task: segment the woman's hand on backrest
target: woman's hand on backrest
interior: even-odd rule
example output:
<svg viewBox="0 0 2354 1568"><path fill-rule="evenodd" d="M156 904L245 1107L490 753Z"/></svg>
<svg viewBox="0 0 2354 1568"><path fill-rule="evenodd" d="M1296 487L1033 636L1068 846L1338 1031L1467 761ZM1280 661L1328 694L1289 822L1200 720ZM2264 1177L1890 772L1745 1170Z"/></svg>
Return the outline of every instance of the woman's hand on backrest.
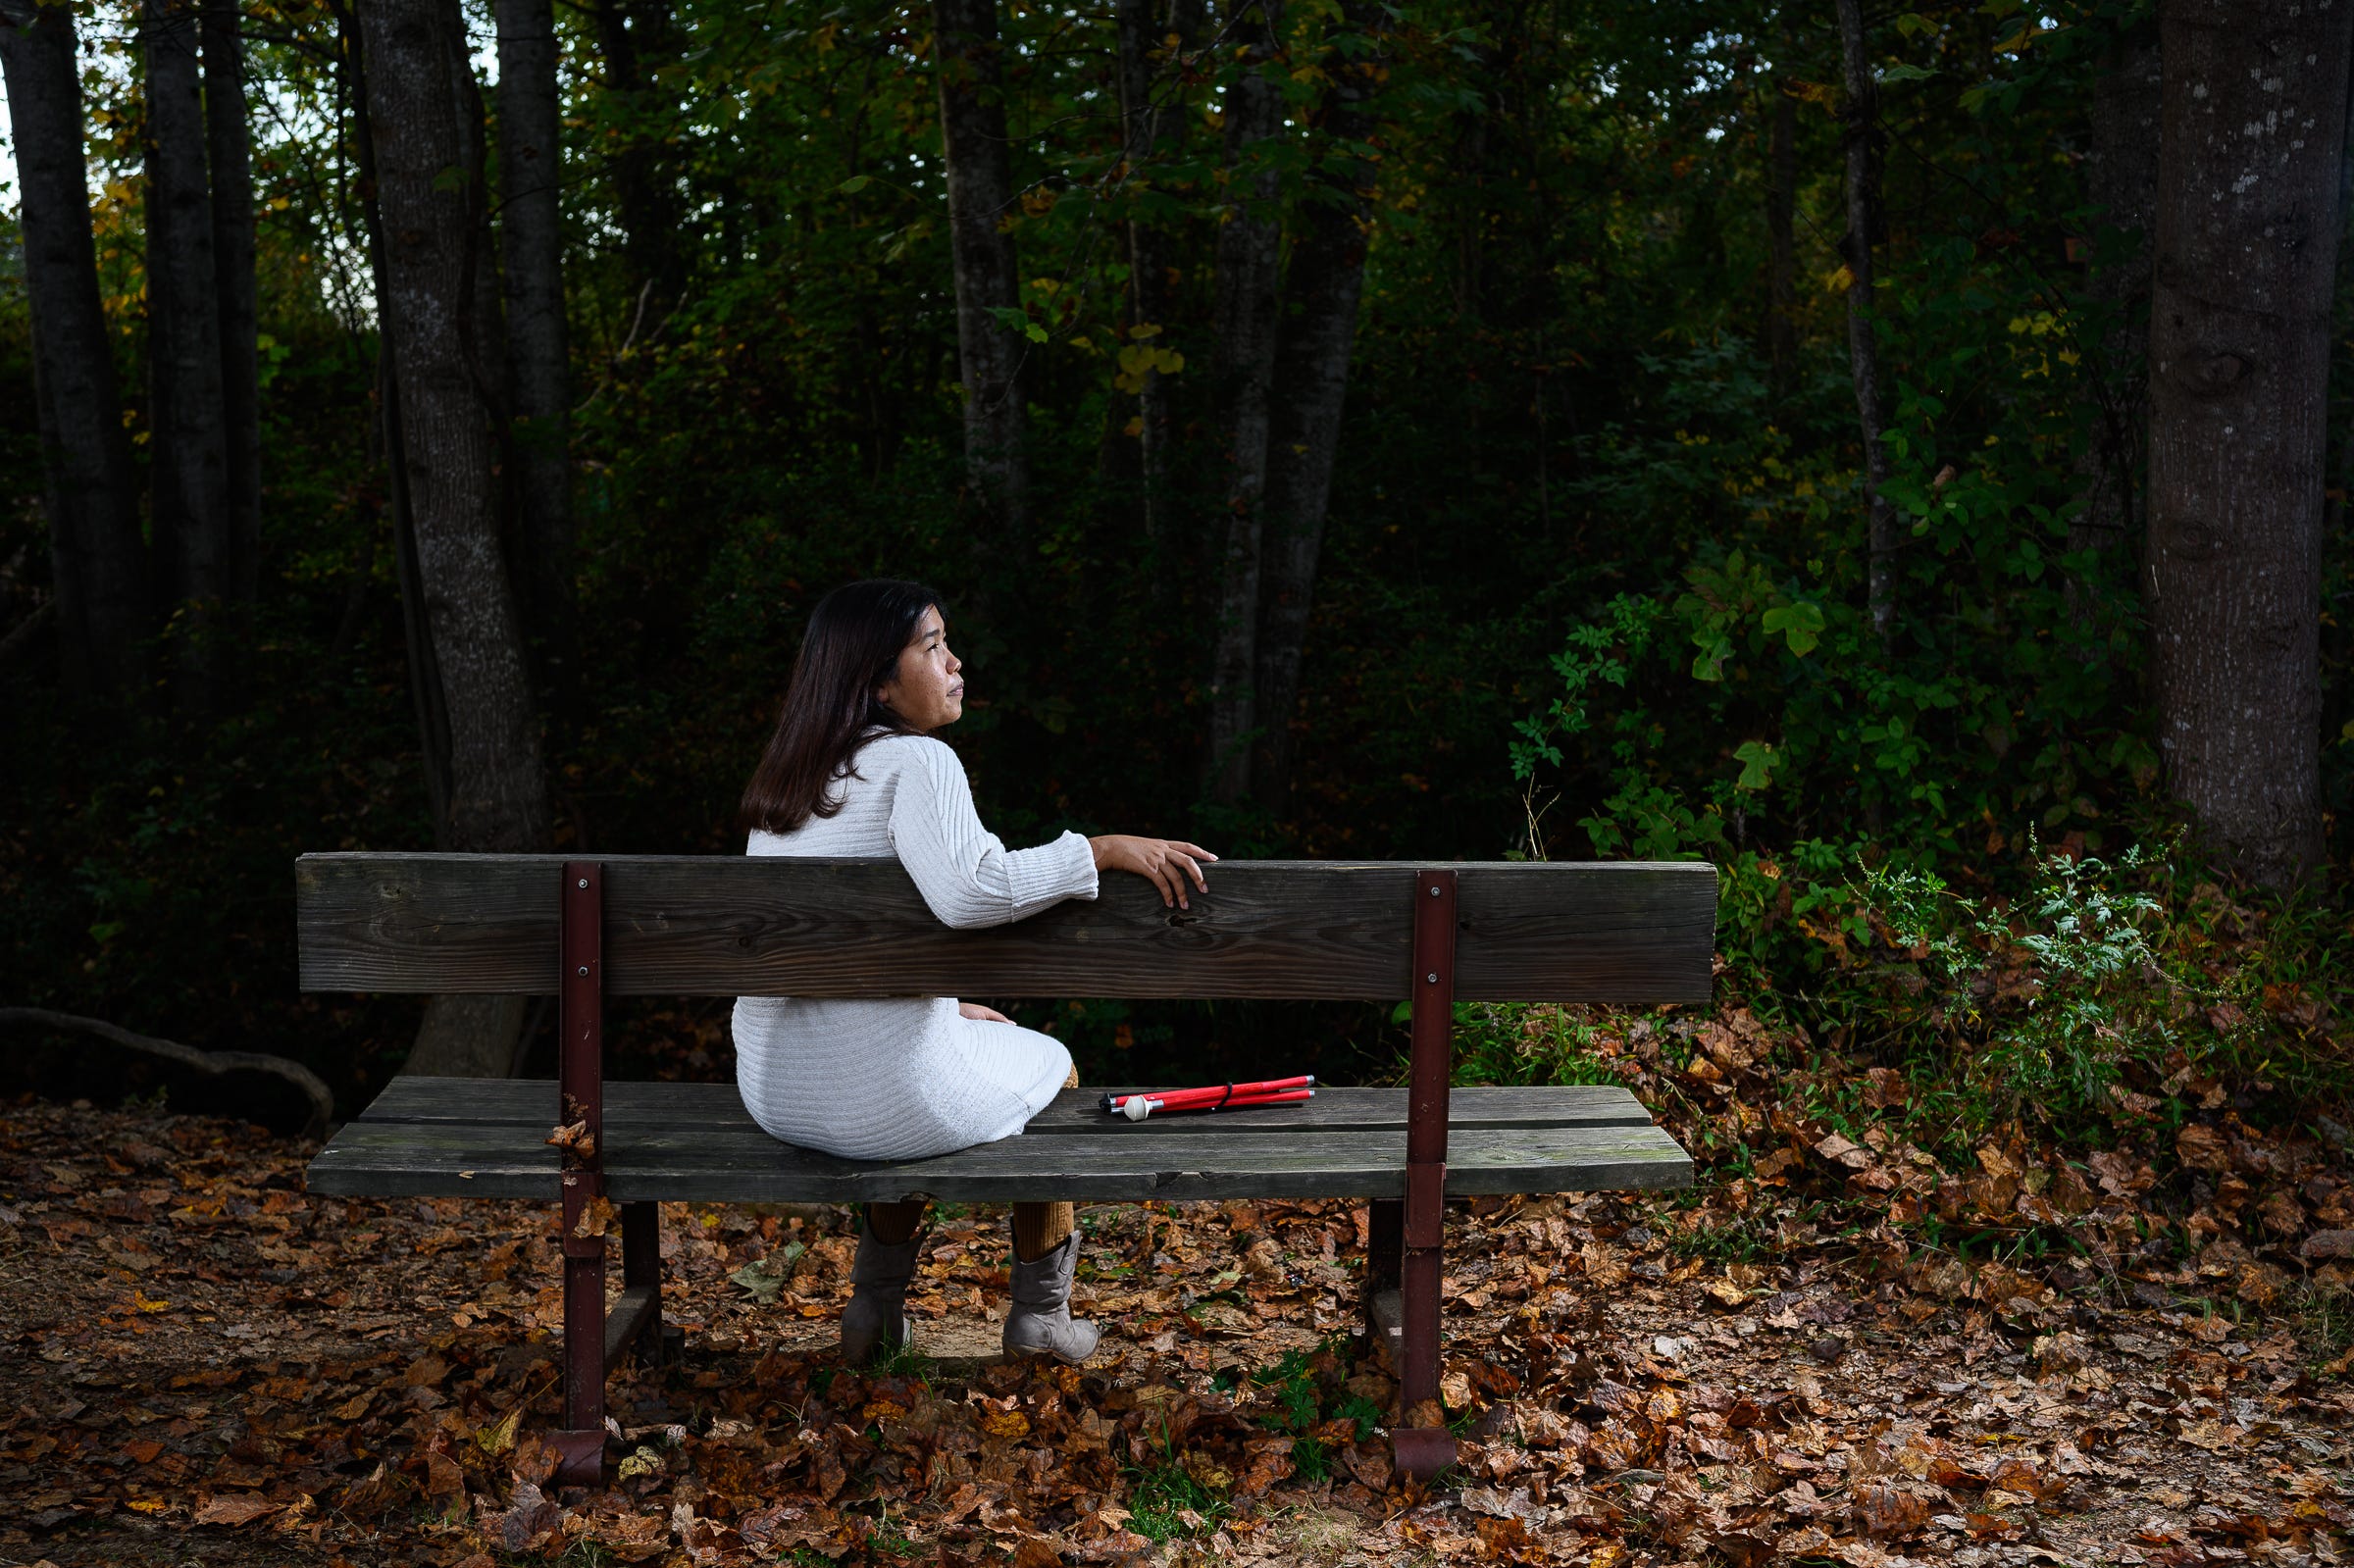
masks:
<svg viewBox="0 0 2354 1568"><path fill-rule="evenodd" d="M1159 889L1165 906L1190 907L1189 891L1207 887L1200 863L1217 860L1218 856L1187 841L1110 834L1089 839L1097 871L1122 871L1144 876Z"/></svg>

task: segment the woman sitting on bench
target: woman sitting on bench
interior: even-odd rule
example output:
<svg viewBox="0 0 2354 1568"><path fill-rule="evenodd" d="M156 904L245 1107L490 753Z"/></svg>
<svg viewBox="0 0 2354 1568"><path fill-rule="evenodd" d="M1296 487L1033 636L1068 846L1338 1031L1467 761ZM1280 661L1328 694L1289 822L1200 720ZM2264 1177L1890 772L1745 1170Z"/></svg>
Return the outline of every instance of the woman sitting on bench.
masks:
<svg viewBox="0 0 2354 1568"><path fill-rule="evenodd" d="M1217 858L1190 842L1120 835L1086 838L1071 833L1037 848L1009 852L979 821L960 760L934 733L962 716L962 665L948 649L940 596L917 583L872 580L836 588L812 612L774 735L742 800L750 855L897 856L935 915L954 929L1009 924L1067 898L1095 898L1100 870L1122 870L1149 877L1174 906L1205 884L1199 862ZM1065 1046L986 1007L946 998L845 1000L742 997L733 1012L741 1095L753 1120L778 1139L850 1159L925 1158L1017 1135L1076 1075ZM1068 1312L1077 1252L1070 1202L1014 1203L1011 1304L1001 1339L1007 1354L1049 1353L1075 1363L1094 1351L1100 1331ZM854 1361L909 1339L903 1299L916 1260L924 1202L867 1203L842 1329L842 1353Z"/></svg>

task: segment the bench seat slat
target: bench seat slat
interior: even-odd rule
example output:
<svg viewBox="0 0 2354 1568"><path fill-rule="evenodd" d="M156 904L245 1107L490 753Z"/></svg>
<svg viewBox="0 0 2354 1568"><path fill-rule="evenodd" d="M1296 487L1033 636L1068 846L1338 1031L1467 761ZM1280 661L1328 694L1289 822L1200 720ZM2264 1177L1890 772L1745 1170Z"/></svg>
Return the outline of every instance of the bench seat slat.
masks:
<svg viewBox="0 0 2354 1568"><path fill-rule="evenodd" d="M1320 1134L1327 1131L1403 1129L1406 1125L1407 1089L1321 1087L1313 1100L1277 1107L1149 1119L1140 1125L1101 1112L1099 1088L1065 1090L1031 1122L1027 1136L1189 1137L1204 1133ZM394 1079L359 1118L368 1122L453 1123L549 1128L558 1099L553 1080L486 1080L405 1076ZM1624 1087L1576 1086L1525 1087L1474 1087L1451 1092L1450 1128L1582 1126L1650 1126L1653 1118ZM608 1083L604 1087L604 1121L609 1130L756 1129L732 1084Z"/></svg>
<svg viewBox="0 0 2354 1568"><path fill-rule="evenodd" d="M1081 1201L1177 1200L1259 1197L1396 1197L1405 1189L1405 1133L1333 1131L1299 1140L1215 1131L1178 1139L1033 1134L923 1161L857 1163L785 1145L752 1130L627 1130L608 1124L605 1174L608 1195L618 1202L650 1199L720 1201L890 1201L919 1195L963 1202L1064 1198ZM311 1165L309 1187L317 1194L365 1196L456 1195L552 1200L557 1196L557 1157L540 1129L508 1125L363 1122L348 1124ZM1454 1195L1672 1188L1690 1184L1690 1158L1663 1131L1648 1127L1467 1128L1450 1138L1447 1191Z"/></svg>

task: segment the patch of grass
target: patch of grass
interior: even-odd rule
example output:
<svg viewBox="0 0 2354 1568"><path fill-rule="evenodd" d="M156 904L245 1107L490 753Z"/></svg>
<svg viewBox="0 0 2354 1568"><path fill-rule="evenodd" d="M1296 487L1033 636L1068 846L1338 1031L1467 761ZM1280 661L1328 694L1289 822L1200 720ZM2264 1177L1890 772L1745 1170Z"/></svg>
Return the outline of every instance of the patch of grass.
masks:
<svg viewBox="0 0 2354 1568"><path fill-rule="evenodd" d="M905 1377L927 1386L938 1373L938 1361L909 1342L897 1345L880 1344L870 1355L864 1369L881 1376Z"/></svg>
<svg viewBox="0 0 2354 1568"><path fill-rule="evenodd" d="M2307 1292L2298 1326L2298 1338L2306 1350L2312 1370L2319 1376L2325 1366L2342 1360L2354 1347L2354 1294L2317 1290Z"/></svg>
<svg viewBox="0 0 2354 1568"><path fill-rule="evenodd" d="M1380 1427L1382 1410L1361 1395L1342 1393L1335 1397L1326 1392L1315 1363L1319 1357L1337 1356L1347 1341L1337 1337L1315 1350L1293 1350L1267 1367L1250 1375L1248 1382L1268 1393L1275 1407L1258 1418L1262 1428L1294 1437L1291 1455L1297 1476L1312 1485L1332 1475L1332 1456L1328 1445L1313 1434L1316 1427L1333 1419L1355 1420L1360 1438Z"/></svg>
<svg viewBox="0 0 2354 1568"><path fill-rule="evenodd" d="M1225 1502L1174 1459L1166 1459L1158 1465L1127 1471L1133 1481L1127 1504L1131 1514L1128 1527L1155 1543L1212 1531L1227 1511ZM1189 1511L1202 1522L1197 1527L1182 1516Z"/></svg>
<svg viewBox="0 0 2354 1568"><path fill-rule="evenodd" d="M1305 1504L1280 1513L1273 1522L1283 1560L1324 1568L1337 1563L1350 1554L1365 1528L1352 1515Z"/></svg>
<svg viewBox="0 0 2354 1568"><path fill-rule="evenodd" d="M927 1555L927 1548L900 1529L894 1529L887 1508L881 1520L881 1527L868 1537L868 1545L870 1550L904 1559Z"/></svg>

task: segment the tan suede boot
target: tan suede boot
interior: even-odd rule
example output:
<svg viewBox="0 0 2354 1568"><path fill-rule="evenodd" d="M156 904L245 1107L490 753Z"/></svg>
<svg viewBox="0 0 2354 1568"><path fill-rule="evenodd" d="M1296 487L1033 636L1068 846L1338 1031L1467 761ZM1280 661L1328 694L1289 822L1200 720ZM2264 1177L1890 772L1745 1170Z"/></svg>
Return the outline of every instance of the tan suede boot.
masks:
<svg viewBox="0 0 2354 1568"><path fill-rule="evenodd" d="M1070 1317L1069 1299L1077 1259L1078 1234L1073 1234L1040 1259L1025 1262L1016 1254L1010 1265L1012 1302L1002 1333L1002 1347L1008 1356L1050 1354L1069 1363L1083 1362L1097 1347L1100 1335L1095 1323Z"/></svg>
<svg viewBox="0 0 2354 1568"><path fill-rule="evenodd" d="M870 1234L861 1233L851 1275L853 1292L841 1317L841 1355L853 1365L865 1361L880 1347L897 1347L909 1342L912 1327L904 1311L904 1298L921 1246L929 1232L928 1225L904 1241L889 1244L877 1242Z"/></svg>

